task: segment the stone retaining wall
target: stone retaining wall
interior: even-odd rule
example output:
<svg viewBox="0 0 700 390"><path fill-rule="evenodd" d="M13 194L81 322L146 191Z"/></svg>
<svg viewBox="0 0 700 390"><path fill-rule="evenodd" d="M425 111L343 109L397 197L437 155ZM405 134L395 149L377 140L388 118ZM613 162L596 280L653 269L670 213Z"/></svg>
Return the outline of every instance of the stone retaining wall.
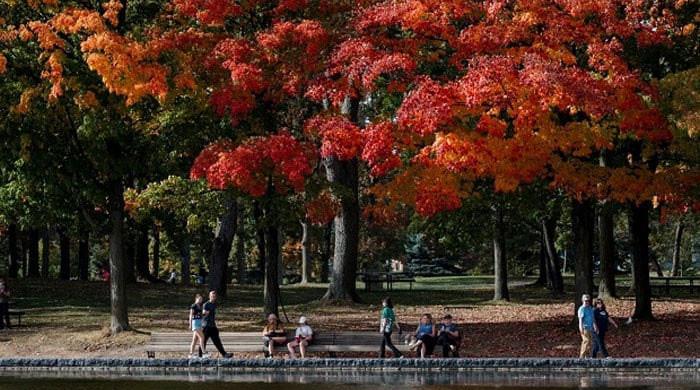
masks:
<svg viewBox="0 0 700 390"><path fill-rule="evenodd" d="M564 371L569 370L614 369L660 369L678 371L691 371L700 372L700 359L663 359L659 358L639 359L579 359L557 358L470 358L448 359L387 359L317 358L292 360L284 359L152 359L130 358L97 358L75 359L41 358L1 358L0 369L61 368L182 368L224 368L257 370L280 369L340 369L363 370L400 370L404 369L433 370L474 370L485 369L496 370L500 369L511 370L539 369Z"/></svg>

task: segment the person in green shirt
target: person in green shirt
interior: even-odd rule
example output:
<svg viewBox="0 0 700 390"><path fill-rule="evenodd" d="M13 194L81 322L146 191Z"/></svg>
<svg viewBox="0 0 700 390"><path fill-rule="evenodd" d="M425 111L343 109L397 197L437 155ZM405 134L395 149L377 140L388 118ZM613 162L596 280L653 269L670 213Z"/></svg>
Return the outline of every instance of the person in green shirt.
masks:
<svg viewBox="0 0 700 390"><path fill-rule="evenodd" d="M401 334L401 329L396 320L391 299L387 297L382 300L383 309L381 313L380 328L379 332L383 335L381 344L379 358L385 358L385 350L387 346L392 350L394 357L399 358L404 357L401 353L394 345L391 340L392 331L395 326L398 330L398 333Z"/></svg>

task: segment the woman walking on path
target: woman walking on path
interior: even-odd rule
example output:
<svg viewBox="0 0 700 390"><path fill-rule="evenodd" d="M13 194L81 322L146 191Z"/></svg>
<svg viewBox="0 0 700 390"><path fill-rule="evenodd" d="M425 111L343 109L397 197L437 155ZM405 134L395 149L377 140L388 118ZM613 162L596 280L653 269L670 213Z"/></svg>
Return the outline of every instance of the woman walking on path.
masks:
<svg viewBox="0 0 700 390"><path fill-rule="evenodd" d="M597 332L593 339L592 358L596 358L598 353L601 352L604 358L610 358L605 344L605 337L609 324L612 324L616 329L618 326L614 320L609 316L602 298L597 298L595 301L594 317L597 328Z"/></svg>
<svg viewBox="0 0 700 390"><path fill-rule="evenodd" d="M204 343L204 336L202 324L202 308L203 298L201 294L196 294L194 303L190 308L189 323L193 332L193 335L190 348L190 357L196 357L195 348L198 344L204 357L208 357Z"/></svg>
<svg viewBox="0 0 700 390"><path fill-rule="evenodd" d="M283 326L280 322L278 318L274 313L270 313L267 318L267 323L263 330L263 340L265 348L264 355L266 358L273 357L275 344L279 345L283 345L287 342L286 332Z"/></svg>
<svg viewBox="0 0 700 390"><path fill-rule="evenodd" d="M396 321L391 298L387 297L382 300L383 308L381 314L379 333L383 336L381 344L379 358L385 358L385 351L386 347L390 348L396 358L404 357L399 350L394 345L391 340L391 335L395 326L398 330L398 333L401 334L401 329Z"/></svg>

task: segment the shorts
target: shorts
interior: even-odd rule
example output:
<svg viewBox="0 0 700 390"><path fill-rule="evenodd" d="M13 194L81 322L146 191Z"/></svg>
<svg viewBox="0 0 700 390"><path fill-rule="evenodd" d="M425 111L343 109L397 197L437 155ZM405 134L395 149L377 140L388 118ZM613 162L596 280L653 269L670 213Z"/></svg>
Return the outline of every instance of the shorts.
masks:
<svg viewBox="0 0 700 390"><path fill-rule="evenodd" d="M196 331L202 329L202 320L200 319L193 319L191 324L192 330L192 331Z"/></svg>

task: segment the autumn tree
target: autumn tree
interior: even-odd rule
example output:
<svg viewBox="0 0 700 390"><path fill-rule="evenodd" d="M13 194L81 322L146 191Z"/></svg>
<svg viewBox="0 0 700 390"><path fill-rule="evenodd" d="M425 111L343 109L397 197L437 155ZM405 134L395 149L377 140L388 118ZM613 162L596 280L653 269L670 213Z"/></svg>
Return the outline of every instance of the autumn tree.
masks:
<svg viewBox="0 0 700 390"><path fill-rule="evenodd" d="M336 51L337 71L331 66L331 79L320 87L325 97L340 102L347 96L366 96L351 88L359 84L371 91L383 82L401 97L393 118L377 119L363 131L367 135L363 155L375 175L390 173L395 168L411 165L394 174L392 185L377 190L390 203L397 201L415 205L417 212L427 216L461 207L461 199L471 194L474 180L489 180L497 191L507 193L536 180L547 180L552 188L564 190L573 200L574 226L577 237L577 294L592 293L592 217L595 198L631 204L634 211L654 197L673 191L663 175L653 168L646 151L664 147L672 137L657 106L656 91L625 53L670 44L668 37L674 30L672 12L679 4L652 7L642 2L539 1L466 2L390 1L364 8L355 21L355 33L359 38L343 42ZM628 164L601 167L598 163L600 154L607 149L634 155ZM640 292L637 304L641 309L649 303L648 297ZM343 151L357 138L348 136Z"/></svg>
<svg viewBox="0 0 700 390"><path fill-rule="evenodd" d="M147 150L158 137L138 125L154 110L153 97L163 98L167 85L165 75L179 68L154 61L171 40L161 35L145 44L137 39L151 19L157 11L142 3L130 3L129 11L120 0L89 6L85 4L42 2L18 3L7 5L9 26L3 44L3 70L22 75L23 90L13 109L15 114L31 119L39 109L47 108L56 120L45 122L55 125L38 128L47 131L55 131L65 148L57 151L53 158L69 160L48 170L70 186L82 218L91 222L93 230L100 232L101 221L108 221L111 307L111 332L116 333L129 328L126 298L124 248L124 189L143 174L144 161L150 154Z"/></svg>

